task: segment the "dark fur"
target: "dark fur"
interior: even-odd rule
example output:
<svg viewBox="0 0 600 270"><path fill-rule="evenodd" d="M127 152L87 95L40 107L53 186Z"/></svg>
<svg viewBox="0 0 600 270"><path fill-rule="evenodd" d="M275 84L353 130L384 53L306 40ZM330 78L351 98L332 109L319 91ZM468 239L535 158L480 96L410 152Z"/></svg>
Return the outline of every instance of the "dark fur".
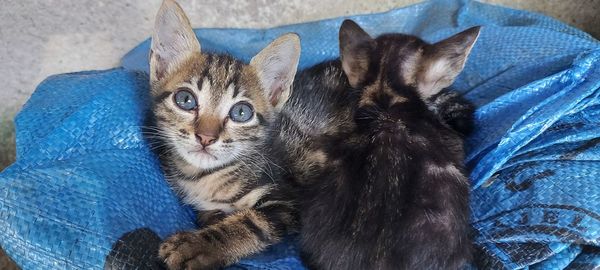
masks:
<svg viewBox="0 0 600 270"><path fill-rule="evenodd" d="M310 138L303 143L293 140L287 150L296 155L292 162L298 164L295 174L304 188L301 198L301 244L304 260L311 269L459 269L471 261L471 243L469 235L469 183L463 168L463 137L472 129L473 106L455 93L445 91L424 99L415 86L406 83L399 63L428 44L414 37L392 33L375 39L368 54L366 69L352 81L342 74L333 81L330 75L345 73L339 61L321 64L304 72L297 77L296 83L306 82L295 94L311 93L311 99L328 101L309 104L294 104L294 94L288 104L295 106L306 105L317 119L303 118L305 128L295 129L284 122L284 134L294 134L299 138Z"/></svg>
<svg viewBox="0 0 600 270"><path fill-rule="evenodd" d="M475 106L470 102L465 99L457 92L446 89L431 97L426 101L429 108L434 114L438 116L440 120L448 125L463 136L467 136L473 131L474 127L473 115L475 111Z"/></svg>

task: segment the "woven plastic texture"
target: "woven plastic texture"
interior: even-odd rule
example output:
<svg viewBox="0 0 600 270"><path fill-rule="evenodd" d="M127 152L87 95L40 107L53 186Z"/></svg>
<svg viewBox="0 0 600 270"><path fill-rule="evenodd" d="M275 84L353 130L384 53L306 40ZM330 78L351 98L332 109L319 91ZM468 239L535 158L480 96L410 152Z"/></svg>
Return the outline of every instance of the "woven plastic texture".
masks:
<svg viewBox="0 0 600 270"><path fill-rule="evenodd" d="M542 15L460 0L438 0L377 14L351 17L374 36L386 32L400 32L414 34L434 42L473 25L485 26L463 72L453 86L478 106L476 132L468 140L467 162L472 172L472 218L476 239L478 267L484 269L590 269L600 266L600 62L600 43L585 33ZM126 55L118 69L52 76L40 85L17 118L17 162L0 174L0 243L19 265L26 269L43 269L120 267L146 269L156 269L162 267L155 260L158 240L176 231L193 228L193 217L189 208L182 206L164 181L156 159L143 139L140 126L148 109L147 60L149 42L146 41ZM330 20L260 30L250 29L200 29L196 31L204 50L229 53L246 61L273 39L284 32L297 32L302 38L301 69L337 56L337 31L344 17ZM302 269L293 241L287 241L262 254L245 260L230 269Z"/></svg>

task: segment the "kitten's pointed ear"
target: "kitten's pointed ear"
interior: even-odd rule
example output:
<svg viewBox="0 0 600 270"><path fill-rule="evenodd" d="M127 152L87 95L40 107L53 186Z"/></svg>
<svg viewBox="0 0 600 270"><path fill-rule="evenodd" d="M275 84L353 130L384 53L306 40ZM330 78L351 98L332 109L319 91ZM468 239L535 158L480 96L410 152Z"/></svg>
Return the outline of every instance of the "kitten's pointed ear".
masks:
<svg viewBox="0 0 600 270"><path fill-rule="evenodd" d="M271 105L277 109L281 109L291 94L291 88L296 73L300 55L300 40L298 35L293 33L288 33L278 38L272 42L255 56L251 59L250 64L256 71L266 95Z"/></svg>
<svg viewBox="0 0 600 270"><path fill-rule="evenodd" d="M480 26L470 28L451 37L426 47L423 52L423 56L420 69L417 75L418 89L421 94L422 98L427 98L437 93L443 89L451 85L458 75L463 69L468 56L478 37L480 32Z"/></svg>
<svg viewBox="0 0 600 270"><path fill-rule="evenodd" d="M370 63L371 54L375 49L375 41L357 24L351 20L345 20L342 24L339 31L339 37L340 55L343 69L352 87L356 87L362 83L367 79Z"/></svg>
<svg viewBox="0 0 600 270"><path fill-rule="evenodd" d="M164 0L160 8L156 17L154 31L151 42L150 61L150 78L152 83L162 79L176 68L184 61L194 53L200 53L200 45L194 33L187 17L181 7L173 0Z"/></svg>

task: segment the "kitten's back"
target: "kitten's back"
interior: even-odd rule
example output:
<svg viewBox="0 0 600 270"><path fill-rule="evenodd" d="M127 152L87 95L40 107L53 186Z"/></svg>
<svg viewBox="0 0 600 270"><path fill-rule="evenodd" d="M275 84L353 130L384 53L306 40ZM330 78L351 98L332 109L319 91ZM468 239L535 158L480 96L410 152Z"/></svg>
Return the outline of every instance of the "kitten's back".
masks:
<svg viewBox="0 0 600 270"><path fill-rule="evenodd" d="M344 22L340 31L341 66L347 79L346 91L359 92L360 96L348 104L350 115L344 123L335 125L334 131L323 133L311 146L313 152L322 152L325 160L312 176L302 198L302 225L301 242L304 259L315 269L458 269L466 265L471 259L468 217L469 184L463 168L463 133L467 133L472 125L472 106L444 106L444 101L464 101L453 95L436 95L444 88L450 85L462 68L479 30L471 29L436 44L428 44L415 37L391 33L372 40L357 24Z"/></svg>

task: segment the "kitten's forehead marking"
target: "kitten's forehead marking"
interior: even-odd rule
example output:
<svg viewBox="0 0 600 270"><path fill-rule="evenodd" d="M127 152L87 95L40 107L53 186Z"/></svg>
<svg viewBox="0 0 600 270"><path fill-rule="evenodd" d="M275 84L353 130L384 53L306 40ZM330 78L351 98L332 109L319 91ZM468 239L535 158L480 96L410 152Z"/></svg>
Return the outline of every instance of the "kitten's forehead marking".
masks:
<svg viewBox="0 0 600 270"><path fill-rule="evenodd" d="M236 101L235 96L233 96L234 92L236 92L236 87L235 85L232 81L227 87L220 97L219 98L220 113L223 115L228 115L231 107Z"/></svg>
<svg viewBox="0 0 600 270"><path fill-rule="evenodd" d="M392 106L399 103L404 103L408 101L408 98L392 90L391 86L385 81L380 81L372 85L366 87L359 101L359 106L372 106L376 105L375 99L380 95L385 95L389 99L388 106Z"/></svg>
<svg viewBox="0 0 600 270"><path fill-rule="evenodd" d="M199 94L203 97L203 100L207 100L209 97L211 93L211 86L212 88L211 80L204 79L202 80L198 90ZM195 84L198 85L198 83Z"/></svg>
<svg viewBox="0 0 600 270"><path fill-rule="evenodd" d="M197 77L196 80L198 81L195 83L196 87L196 93L198 101L200 107L199 114L201 115L213 111L216 106L218 106L218 102L213 101L212 85L212 81L210 79Z"/></svg>
<svg viewBox="0 0 600 270"><path fill-rule="evenodd" d="M197 82L198 78L194 77L189 80L178 83L175 86L178 88L188 88L192 90L197 90Z"/></svg>
<svg viewBox="0 0 600 270"><path fill-rule="evenodd" d="M236 87L232 81L227 87L227 89L226 93L233 97L234 99L237 95L235 90Z"/></svg>
<svg viewBox="0 0 600 270"><path fill-rule="evenodd" d="M243 64L228 56L211 55L207 55L205 65L206 69L204 80L208 79L211 83L211 97L214 103L218 103L220 98L225 94L229 92L228 89L231 83L236 86L243 68Z"/></svg>
<svg viewBox="0 0 600 270"><path fill-rule="evenodd" d="M240 90L241 90L239 85L235 84L233 83L235 82L232 82L229 87L231 87L233 92L232 94L232 98L236 98L240 92Z"/></svg>

